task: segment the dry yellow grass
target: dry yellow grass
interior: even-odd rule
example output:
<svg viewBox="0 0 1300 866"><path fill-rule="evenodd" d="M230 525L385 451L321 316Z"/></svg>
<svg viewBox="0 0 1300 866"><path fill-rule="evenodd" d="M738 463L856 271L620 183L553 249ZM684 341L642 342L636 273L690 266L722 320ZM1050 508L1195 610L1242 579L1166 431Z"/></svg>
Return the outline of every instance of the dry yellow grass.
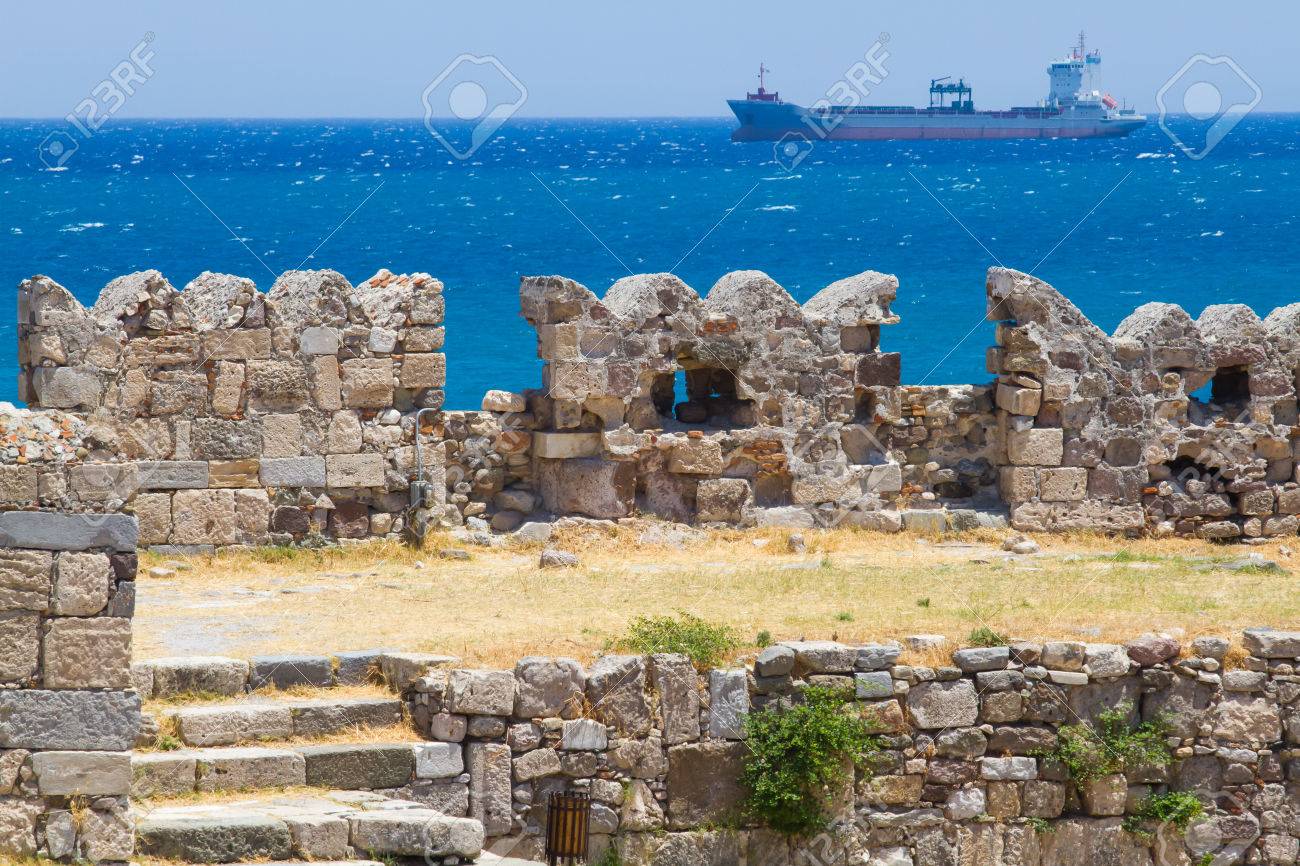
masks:
<svg viewBox="0 0 1300 866"><path fill-rule="evenodd" d="M1300 620L1300 598L1293 573L1224 570L1222 563L1257 551L1290 569L1290 554L1281 543L1228 547L1187 540L1124 540L1085 535L1036 537L1044 552L1015 558L997 549L1004 532L988 532L938 539L850 530L805 531L806 553L787 551L788 530L714 532L682 547L639 542L639 529L568 528L551 543L581 556L579 568L539 570L538 547L469 548L469 561L440 558L434 549L463 547L437 534L424 552L385 542L314 551L247 551L188 560L189 569L163 579L140 574L136 658L183 654L248 655L271 652L321 652L378 647L454 654L475 665L507 665L530 652L588 657L616 640L634 617L684 611L733 626L746 643L765 630L776 640L805 637L863 641L926 632L946 635L958 646L980 625L1014 637L1121 640L1149 630L1178 630L1187 637L1210 633L1231 635L1250 625L1295 626ZM144 567L162 563L147 556Z"/></svg>

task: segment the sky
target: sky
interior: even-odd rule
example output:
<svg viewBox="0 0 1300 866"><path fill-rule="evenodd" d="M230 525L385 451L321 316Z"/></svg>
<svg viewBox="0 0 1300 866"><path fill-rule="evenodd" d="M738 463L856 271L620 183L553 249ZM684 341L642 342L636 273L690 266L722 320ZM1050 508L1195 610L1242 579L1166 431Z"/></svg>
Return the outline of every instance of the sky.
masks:
<svg viewBox="0 0 1300 866"><path fill-rule="evenodd" d="M141 44L151 73L116 113L116 117L421 117L423 92L462 54L495 58L525 96L518 116L723 116L726 99L752 88L760 60L772 69L768 84L790 101L807 104L824 95L883 33L887 75L869 101L891 104L925 104L929 78L961 75L974 85L977 108L1032 104L1046 94L1045 63L1063 54L1082 28L1104 55L1098 87L1143 110L1153 109L1157 92L1193 55L1226 56L1260 86L1260 111L1300 111L1300 82L1291 59L1300 22L1300 4L1280 1L1266 4L1106 2L1076 3L1002 2L994 4L931 2L657 2L457 3L435 2L233 2L193 4L170 1L123 4L5 4L0 30L0 117L64 117Z"/></svg>

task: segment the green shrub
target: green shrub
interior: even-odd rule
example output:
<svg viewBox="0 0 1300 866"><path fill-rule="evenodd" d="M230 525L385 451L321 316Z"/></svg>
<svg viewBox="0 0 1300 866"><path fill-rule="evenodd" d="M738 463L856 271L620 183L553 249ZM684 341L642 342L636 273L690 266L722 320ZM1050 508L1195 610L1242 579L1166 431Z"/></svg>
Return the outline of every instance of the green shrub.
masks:
<svg viewBox="0 0 1300 866"><path fill-rule="evenodd" d="M1129 727L1128 718L1132 711L1132 704L1127 702L1098 714L1098 725L1082 724L1063 726L1058 733L1058 745L1050 755L1065 765L1074 781L1085 782L1144 766L1169 766L1174 755L1167 742L1170 727L1163 718L1142 722L1135 728Z"/></svg>
<svg viewBox="0 0 1300 866"><path fill-rule="evenodd" d="M1191 822L1204 814L1204 806L1194 793L1183 791L1169 791L1165 793L1150 796L1141 801L1134 813L1124 817L1124 828L1130 832L1145 837L1150 835L1143 827L1143 821L1151 821L1162 824L1169 824L1181 832L1185 831Z"/></svg>
<svg viewBox="0 0 1300 866"><path fill-rule="evenodd" d="M739 645L733 629L727 625L712 623L685 612L679 612L676 617L638 617L631 624L620 645L641 654L664 653L678 653L687 655L698 668L709 668L720 662Z"/></svg>
<svg viewBox="0 0 1300 866"><path fill-rule="evenodd" d="M968 637L968 642L974 647L995 647L1006 646L1009 642L1009 638L986 626L982 626L971 631Z"/></svg>
<svg viewBox="0 0 1300 866"><path fill-rule="evenodd" d="M848 611L843 611L836 614L836 620L843 622L853 622L855 618L853 613Z"/></svg>
<svg viewBox="0 0 1300 866"><path fill-rule="evenodd" d="M765 648L772 645L773 639L770 631L765 629L759 631L756 636L755 644L760 648Z"/></svg>
<svg viewBox="0 0 1300 866"><path fill-rule="evenodd" d="M747 807L750 814L785 835L807 835L823 829L828 822L827 811L834 797L849 780L845 764L847 758L860 767L866 758L880 750L870 724L846 706L852 699L852 691L813 686L804 689L801 701L789 707L774 706L749 714L745 722L748 749L742 772L742 781L748 792Z"/></svg>

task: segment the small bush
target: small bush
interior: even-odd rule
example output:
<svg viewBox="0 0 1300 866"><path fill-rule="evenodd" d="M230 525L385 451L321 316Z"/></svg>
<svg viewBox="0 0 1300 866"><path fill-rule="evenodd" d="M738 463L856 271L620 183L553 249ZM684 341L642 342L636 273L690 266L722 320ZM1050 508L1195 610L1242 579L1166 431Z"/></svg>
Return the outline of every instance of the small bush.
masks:
<svg viewBox="0 0 1300 866"><path fill-rule="evenodd" d="M847 783L846 758L859 766L880 748L870 724L845 706L853 699L850 691L819 687L805 688L800 702L786 708L772 707L750 714L745 721L748 749L742 772L742 782L748 790L747 811L773 829L787 835L807 835L823 829L828 822L827 810L835 794Z"/></svg>
<svg viewBox="0 0 1300 866"><path fill-rule="evenodd" d="M986 626L982 626L973 630L968 637L968 642L974 647L993 647L1006 646L1009 642L1009 638Z"/></svg>
<svg viewBox="0 0 1300 866"><path fill-rule="evenodd" d="M1058 746L1050 755L1065 765L1074 781L1085 782L1144 766L1169 766L1174 755L1166 740L1170 729L1163 717L1142 723L1131 729L1127 721L1133 707L1126 702L1113 709L1099 713L1097 726L1082 724L1063 726L1058 733Z"/></svg>
<svg viewBox="0 0 1300 866"><path fill-rule="evenodd" d="M843 622L851 622L855 620L854 614L848 611L843 611L836 614L836 620Z"/></svg>
<svg viewBox="0 0 1300 866"><path fill-rule="evenodd" d="M1169 824L1181 832L1185 831L1190 824L1204 813L1204 806L1194 793L1183 791L1171 791L1151 796L1141 801L1134 813L1125 817L1124 822L1125 829L1134 834L1145 837L1150 835L1143 826L1143 821L1151 821L1161 824Z"/></svg>
<svg viewBox="0 0 1300 866"><path fill-rule="evenodd" d="M931 601L929 597L924 597L916 599L916 606L924 608L929 608L931 604Z"/></svg>
<svg viewBox="0 0 1300 866"><path fill-rule="evenodd" d="M773 644L773 639L770 631L765 629L758 632L755 643L758 648L765 648Z"/></svg>
<svg viewBox="0 0 1300 866"><path fill-rule="evenodd" d="M739 645L733 629L729 626L710 622L680 611L676 617L638 617L631 623L621 645L640 654L665 653L678 653L687 655L698 668L709 668L720 662Z"/></svg>

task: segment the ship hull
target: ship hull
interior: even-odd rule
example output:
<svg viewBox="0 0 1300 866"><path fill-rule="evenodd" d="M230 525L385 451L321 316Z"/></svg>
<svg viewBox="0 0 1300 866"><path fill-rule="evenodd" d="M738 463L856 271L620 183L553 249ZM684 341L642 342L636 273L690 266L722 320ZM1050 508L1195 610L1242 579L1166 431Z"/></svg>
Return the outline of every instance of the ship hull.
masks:
<svg viewBox="0 0 1300 866"><path fill-rule="evenodd" d="M755 103L732 99L729 103L741 124L732 134L732 141L773 141L796 136L812 141L826 140L1015 139L1106 138L1125 136L1145 125L1145 118L1138 116L1119 117L1056 113L1045 117L1022 111L953 113L918 110L826 116L814 114L799 106L787 103Z"/></svg>

